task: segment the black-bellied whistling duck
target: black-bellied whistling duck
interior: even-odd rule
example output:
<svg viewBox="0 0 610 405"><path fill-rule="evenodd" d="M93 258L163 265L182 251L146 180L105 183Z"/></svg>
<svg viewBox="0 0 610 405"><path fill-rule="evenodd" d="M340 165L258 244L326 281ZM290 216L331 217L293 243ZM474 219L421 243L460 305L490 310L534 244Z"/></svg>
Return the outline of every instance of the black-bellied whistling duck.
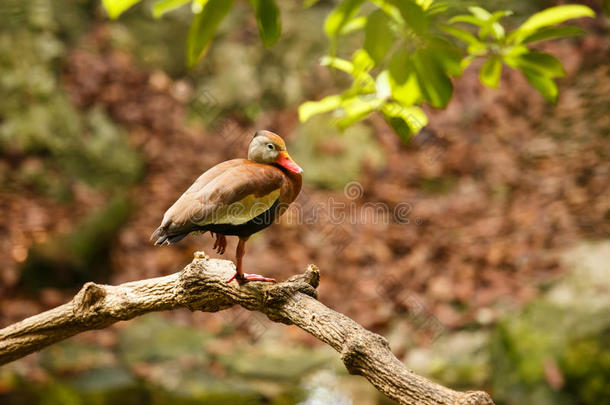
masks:
<svg viewBox="0 0 610 405"><path fill-rule="evenodd" d="M255 274L247 274L243 272L242 259L245 252L245 243L251 235L271 225L288 207L295 199L300 191L302 183L302 170L288 155L285 144L281 137L269 131L261 130L256 132L249 145L248 159L233 159L214 166L201 175L173 205L165 213L160 227L152 234L151 239L156 239L155 245L176 243L192 232L209 232L217 237L213 248L221 255L225 252L227 235L239 236L236 252L236 273L228 282L235 279L241 284L250 281L263 281L274 282L275 280Z"/></svg>

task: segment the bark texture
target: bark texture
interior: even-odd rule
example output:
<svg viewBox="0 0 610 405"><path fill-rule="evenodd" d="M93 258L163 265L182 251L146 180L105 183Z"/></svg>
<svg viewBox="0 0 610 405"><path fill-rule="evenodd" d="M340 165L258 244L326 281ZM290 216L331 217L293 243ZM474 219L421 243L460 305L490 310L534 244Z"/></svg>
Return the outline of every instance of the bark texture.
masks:
<svg viewBox="0 0 610 405"><path fill-rule="evenodd" d="M350 373L364 376L381 392L401 404L422 404L426 405L453 404L473 405L494 404L489 395L482 391L459 392L440 385L415 374L393 355L385 338L367 330L346 316L332 310L318 301L316 289L319 282L319 270L311 264L304 273L277 284L252 282L240 287L236 282L225 283L236 272L233 262L209 258L202 252L197 252L193 261L181 271L167 276L131 282L115 286L86 283L70 302L17 323L0 330L0 365L12 361L84 331L104 328L118 321L130 319L149 312L169 310L183 307L206 312L214 312L238 305L252 311L259 311L267 315L272 321L295 325L337 350Z"/></svg>

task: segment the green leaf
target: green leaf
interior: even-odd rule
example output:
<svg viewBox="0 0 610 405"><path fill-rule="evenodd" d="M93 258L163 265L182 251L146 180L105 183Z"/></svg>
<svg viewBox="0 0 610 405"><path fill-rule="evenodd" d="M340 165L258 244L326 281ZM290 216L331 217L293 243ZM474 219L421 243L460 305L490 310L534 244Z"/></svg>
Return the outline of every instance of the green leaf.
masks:
<svg viewBox="0 0 610 405"><path fill-rule="evenodd" d="M496 40L500 40L504 38L505 32L503 26L497 22L503 17L512 14L512 12L507 10L497 11L492 14L480 7L469 7L468 9L473 15L474 19L468 16L458 16L450 21L457 21L466 22L480 26L479 37L482 40L491 34Z"/></svg>
<svg viewBox="0 0 610 405"><path fill-rule="evenodd" d="M383 11L394 21L402 26L406 23L405 22L401 15L401 13L398 8L394 6L385 0L370 0L370 2L376 4L379 9Z"/></svg>
<svg viewBox="0 0 610 405"><path fill-rule="evenodd" d="M420 6L423 10L427 11L432 5L434 2L434 0L415 0L415 3Z"/></svg>
<svg viewBox="0 0 610 405"><path fill-rule="evenodd" d="M533 15L519 27L520 31L531 31L536 30L542 27L558 24L567 20L584 17L594 17L595 15L594 11L587 6L579 5L563 5L546 9Z"/></svg>
<svg viewBox="0 0 610 405"><path fill-rule="evenodd" d="M472 15L481 20L486 21L490 19L492 15L486 10L480 7L476 6L475 6L468 7L469 12L470 11Z"/></svg>
<svg viewBox="0 0 610 405"><path fill-rule="evenodd" d="M303 122L307 121L311 116L331 111L339 107L341 104L342 99L340 95L331 95L333 96L328 96L318 101L308 101L300 105L298 111L300 121Z"/></svg>
<svg viewBox="0 0 610 405"><path fill-rule="evenodd" d="M354 65L349 61L337 57L329 56L325 56L321 58L320 63L323 66L329 66L336 69L341 70L352 75L354 71Z"/></svg>
<svg viewBox="0 0 610 405"><path fill-rule="evenodd" d="M552 77L560 77L565 76L565 71L560 61L550 54L533 51L531 52L527 52L521 53L509 58L505 58L506 63L513 67L520 69L524 68L545 76Z"/></svg>
<svg viewBox="0 0 610 405"><path fill-rule="evenodd" d="M102 3L108 14L111 19L115 19L119 17L122 13L134 5L140 2L142 0L102 0Z"/></svg>
<svg viewBox="0 0 610 405"><path fill-rule="evenodd" d="M383 70L377 77L375 81L376 95L378 99L386 100L392 95L391 80L388 70Z"/></svg>
<svg viewBox="0 0 610 405"><path fill-rule="evenodd" d="M428 49L434 57L441 65L448 76L458 76L462 74L461 62L463 54L461 50L450 43L443 38L439 37L430 39Z"/></svg>
<svg viewBox="0 0 610 405"><path fill-rule="evenodd" d="M274 0L250 0L254 8L260 37L266 47L270 47L276 43L280 36L281 30L280 12L278 7Z"/></svg>
<svg viewBox="0 0 610 405"><path fill-rule="evenodd" d="M482 83L487 86L493 88L497 88L499 83L500 78L502 69L502 62L500 56L493 56L486 60L486 61L479 71L479 77Z"/></svg>
<svg viewBox="0 0 610 405"><path fill-rule="evenodd" d="M473 34L465 30L455 27L448 25L441 25L439 28L444 31L456 38L469 45L483 45Z"/></svg>
<svg viewBox="0 0 610 405"><path fill-rule="evenodd" d="M395 100L399 101L402 105L410 106L420 101L422 97L422 93L419 86L416 73L407 51L402 49L395 53L390 63L390 84L392 88L392 95Z"/></svg>
<svg viewBox="0 0 610 405"><path fill-rule="evenodd" d="M450 19L448 23L453 24L457 22L463 22L482 27L486 24L486 21L471 15L457 15Z"/></svg>
<svg viewBox="0 0 610 405"><path fill-rule="evenodd" d="M393 55L390 61L389 65L389 69L391 77L399 84L403 84L407 79L409 74L410 60L410 55L406 49L400 47Z"/></svg>
<svg viewBox="0 0 610 405"><path fill-rule="evenodd" d="M377 110L383 105L384 101L377 98L373 95L368 95L366 96L359 96L343 99L339 110L344 117L336 121L336 125L341 129L344 129L356 122L361 120L372 112Z"/></svg>
<svg viewBox="0 0 610 405"><path fill-rule="evenodd" d="M522 39L521 43L531 43L554 38L573 36L581 35L585 32L582 28L575 26L561 26L557 27L545 27L535 31L531 34L527 36Z"/></svg>
<svg viewBox="0 0 610 405"><path fill-rule="evenodd" d="M390 78L390 82L392 87L392 97L398 102L406 106L410 106L419 103L422 99L423 95L418 82L416 74L413 72L403 84L398 84L394 82L392 78Z"/></svg>
<svg viewBox="0 0 610 405"><path fill-rule="evenodd" d="M369 72L374 66L374 61L366 51L362 49L359 49L352 55L353 71L352 73L355 78L357 78L363 74Z"/></svg>
<svg viewBox="0 0 610 405"><path fill-rule="evenodd" d="M365 37L363 47L374 61L376 64L380 64L386 56L394 42L395 38L390 26L391 19L381 10L378 10L369 15L365 28Z"/></svg>
<svg viewBox="0 0 610 405"><path fill-rule="evenodd" d="M345 24L340 32L340 35L346 35L364 28L367 22L367 18L364 16L354 18Z"/></svg>
<svg viewBox="0 0 610 405"><path fill-rule="evenodd" d="M324 28L326 34L329 38L333 38L337 37L344 25L354 17L364 2L364 0L345 0L336 7L333 10L328 16L325 21Z"/></svg>
<svg viewBox="0 0 610 405"><path fill-rule="evenodd" d="M392 102L385 104L382 110L384 117L388 123L404 142L408 142L412 136L414 134L418 132L427 125L428 121L427 117L423 111L418 107L408 106L404 106L398 103Z"/></svg>
<svg viewBox="0 0 610 405"><path fill-rule="evenodd" d="M191 2L191 0L160 0L162 1L157 1L154 5L152 10L154 19L158 19L160 18L165 14L178 8L186 4Z"/></svg>
<svg viewBox="0 0 610 405"><path fill-rule="evenodd" d="M417 75L419 86L425 98L429 101L432 106L439 108L445 107L451 98L453 90L453 86L451 81L444 70L442 66L430 51L425 49L417 52L413 55L413 64Z"/></svg>
<svg viewBox="0 0 610 405"><path fill-rule="evenodd" d="M402 17L407 24L416 34L421 35L425 34L429 24L429 18L422 7L412 0L390 0L390 3L394 5L399 10Z"/></svg>
<svg viewBox="0 0 610 405"><path fill-rule="evenodd" d="M524 67L521 67L520 69L530 83L542 94L544 98L553 103L556 103L558 95L558 88L553 79L545 75L542 75L537 72Z"/></svg>
<svg viewBox="0 0 610 405"><path fill-rule="evenodd" d="M563 5L546 9L533 15L527 20L516 30L509 36L509 42L513 41L519 43L526 37L530 35L539 29L561 23L570 19L585 17L594 17L595 15L594 11L588 7L581 5Z"/></svg>
<svg viewBox="0 0 610 405"><path fill-rule="evenodd" d="M374 66L374 62L372 59L364 49L359 49L352 55L353 69L351 73L354 78L354 82L352 88L358 94L375 92L375 84L372 76L368 73Z"/></svg>
<svg viewBox="0 0 610 405"><path fill-rule="evenodd" d="M198 62L208 49L209 45L215 34L219 24L228 13L232 6L234 0L210 0L205 3L203 10L199 13L194 15L192 23L190 27L187 42L187 63L190 68Z"/></svg>
<svg viewBox="0 0 610 405"><path fill-rule="evenodd" d="M493 13L492 14L489 21L496 22L497 22L502 18L506 16L509 16L514 14L513 11L509 10L501 10Z"/></svg>

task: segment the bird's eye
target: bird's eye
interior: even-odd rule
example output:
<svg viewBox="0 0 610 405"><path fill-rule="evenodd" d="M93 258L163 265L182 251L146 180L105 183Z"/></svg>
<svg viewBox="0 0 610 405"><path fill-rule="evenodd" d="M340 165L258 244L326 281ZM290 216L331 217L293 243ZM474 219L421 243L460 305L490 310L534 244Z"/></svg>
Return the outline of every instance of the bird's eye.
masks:
<svg viewBox="0 0 610 405"><path fill-rule="evenodd" d="M274 145L272 144L267 144L267 148L270 150L273 150L274 149Z"/></svg>

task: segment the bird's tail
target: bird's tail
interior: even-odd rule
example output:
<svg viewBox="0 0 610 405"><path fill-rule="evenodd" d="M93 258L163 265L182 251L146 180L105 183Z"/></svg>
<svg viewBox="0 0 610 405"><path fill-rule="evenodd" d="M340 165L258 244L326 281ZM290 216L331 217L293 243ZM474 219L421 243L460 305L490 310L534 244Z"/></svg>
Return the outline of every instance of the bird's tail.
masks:
<svg viewBox="0 0 610 405"><path fill-rule="evenodd" d="M163 245L167 244L167 245L178 242L188 235L188 233L177 234L171 235L167 233L168 227L167 225L162 225L156 229L151 236L149 240L156 240L153 245Z"/></svg>
<svg viewBox="0 0 610 405"><path fill-rule="evenodd" d="M161 225L153 232L150 238L151 241L156 240L153 245L160 245L165 244L168 238L168 236L166 233L167 227Z"/></svg>

